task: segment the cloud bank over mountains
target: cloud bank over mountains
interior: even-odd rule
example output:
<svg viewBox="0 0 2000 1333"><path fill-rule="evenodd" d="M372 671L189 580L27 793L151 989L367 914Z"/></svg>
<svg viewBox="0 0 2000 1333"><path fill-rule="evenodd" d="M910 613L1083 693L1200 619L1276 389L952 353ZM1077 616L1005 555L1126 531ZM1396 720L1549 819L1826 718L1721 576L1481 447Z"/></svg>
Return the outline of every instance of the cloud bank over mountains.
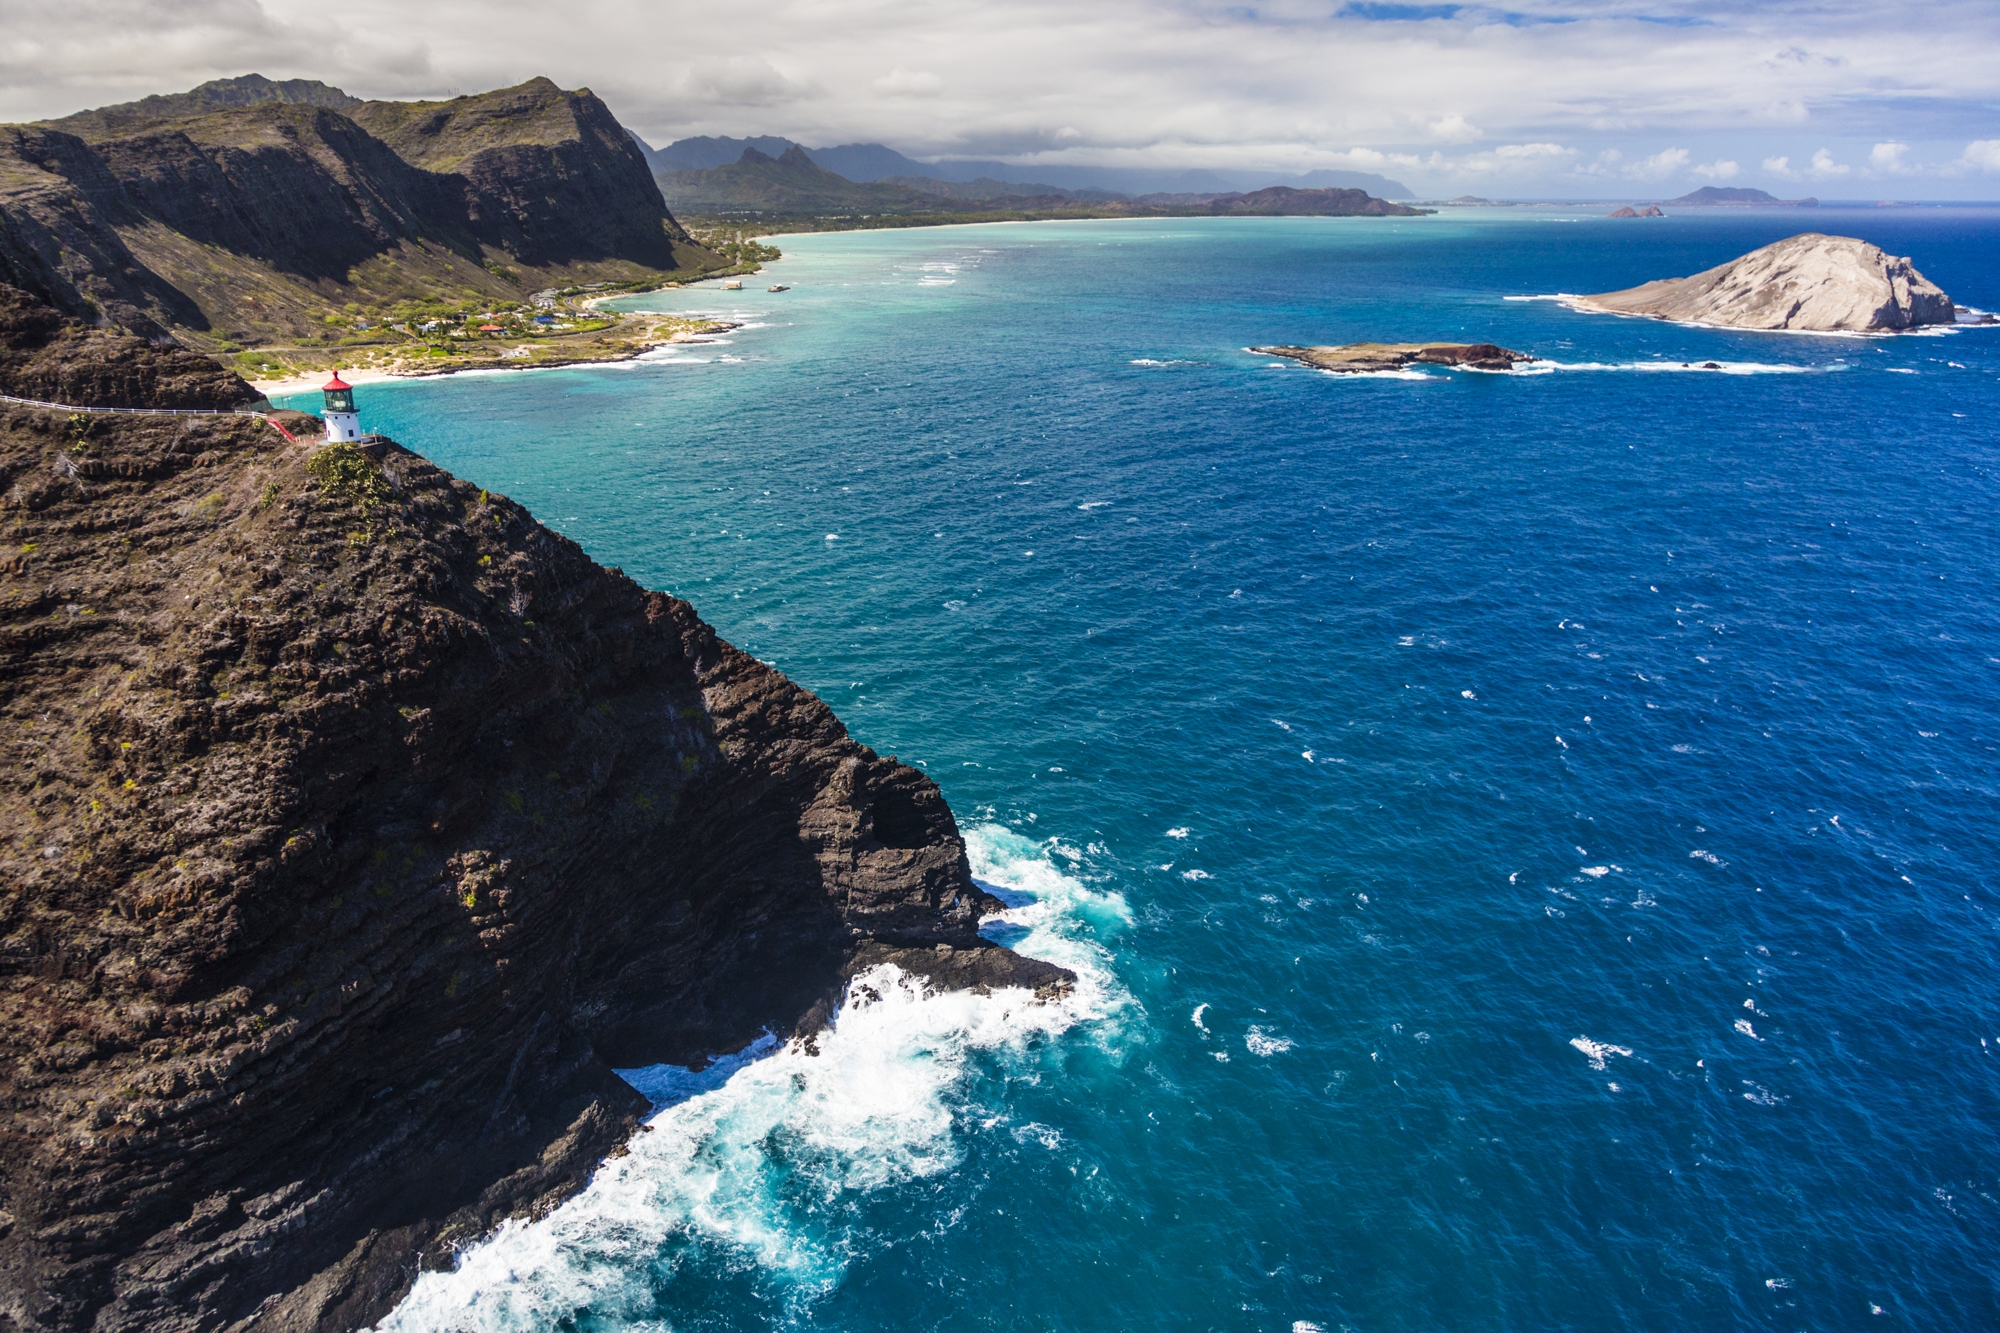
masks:
<svg viewBox="0 0 2000 1333"><path fill-rule="evenodd" d="M0 119L46 117L243 72L323 78L365 97L437 96L513 83L537 73L599 92L630 127L655 143L698 134L776 134L810 143L880 140L913 155L1152 167L1344 168L1392 173L1421 190L1610 195L1708 183L1825 185L1824 194L2000 198L2000 7L1988 0L1745 0L1730 6L1675 0L1534 0L1519 7L1370 0L1273 0L1253 6L1200 0L982 3L977 0L770 0L753 11L642 0L402 4L355 0L331 10L295 0L70 0L0 0Z"/></svg>

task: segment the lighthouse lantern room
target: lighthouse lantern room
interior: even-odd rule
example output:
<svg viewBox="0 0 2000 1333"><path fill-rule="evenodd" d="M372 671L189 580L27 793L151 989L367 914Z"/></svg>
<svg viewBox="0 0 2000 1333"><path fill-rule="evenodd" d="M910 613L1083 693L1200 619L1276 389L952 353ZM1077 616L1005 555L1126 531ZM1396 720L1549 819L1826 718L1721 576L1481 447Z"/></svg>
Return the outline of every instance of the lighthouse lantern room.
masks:
<svg viewBox="0 0 2000 1333"><path fill-rule="evenodd" d="M323 386L324 402L323 418L328 442L354 441L361 437L358 415L354 408L352 386L342 381L336 371L328 383Z"/></svg>

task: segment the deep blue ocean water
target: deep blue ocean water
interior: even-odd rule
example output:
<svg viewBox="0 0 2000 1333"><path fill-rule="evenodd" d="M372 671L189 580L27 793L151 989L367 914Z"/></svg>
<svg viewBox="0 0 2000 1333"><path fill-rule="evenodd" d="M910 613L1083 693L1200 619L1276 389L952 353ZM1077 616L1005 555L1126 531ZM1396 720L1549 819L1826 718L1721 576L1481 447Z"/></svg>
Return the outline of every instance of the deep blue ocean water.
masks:
<svg viewBox="0 0 2000 1333"><path fill-rule="evenodd" d="M926 767L958 812L980 873L1020 904L992 933L1084 972L1065 1007L897 990L846 1013L822 1058L757 1049L705 1071L632 1074L665 1109L584 1196L424 1279L389 1325L431 1329L1495 1330L1964 1328L2000 1326L2000 596L2000 329L1883 338L1753 335L1583 314L1527 296L1602 290L1708 267L1809 224L1907 254L1963 305L2000 310L2000 209L1691 213L1654 222L1601 220L1593 210L1487 210L1408 220L1164 220L992 226L786 238L782 294L697 287L626 302L741 320L728 338L619 367L474 376L360 389L363 419L574 536L599 560L690 599L724 634L827 698L863 742ZM1340 379L1245 353L1250 344L1489 339L1559 364L1542 372Z"/></svg>

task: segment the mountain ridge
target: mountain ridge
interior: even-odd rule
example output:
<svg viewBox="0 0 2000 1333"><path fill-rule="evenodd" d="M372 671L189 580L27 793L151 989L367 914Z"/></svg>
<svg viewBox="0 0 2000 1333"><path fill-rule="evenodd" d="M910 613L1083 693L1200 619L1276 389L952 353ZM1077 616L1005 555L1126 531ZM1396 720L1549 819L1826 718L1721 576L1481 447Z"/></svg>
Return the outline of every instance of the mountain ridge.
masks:
<svg viewBox="0 0 2000 1333"><path fill-rule="evenodd" d="M67 312L212 350L225 341L326 341L325 318L351 305L427 297L517 299L538 287L590 281L647 282L720 264L694 244L668 210L643 156L599 98L537 78L511 88L435 103L362 102L321 84L296 97L217 107L193 93L145 100L40 125L0 126L0 279L37 293ZM240 91L285 87L264 79Z"/></svg>
<svg viewBox="0 0 2000 1333"><path fill-rule="evenodd" d="M655 176L672 206L692 215L722 219L753 217L784 220L782 225L824 225L829 219L848 223L893 217L947 221L961 218L1262 215L1411 216L1417 211L1378 199L1359 189L1270 187L1246 193L1141 196L1137 199L1105 191L1072 191L1037 183L1022 186L990 179L982 189L910 176L864 183L851 181L815 162L806 149L793 142L775 159L753 145L744 147L737 161L720 167L659 172Z"/></svg>
<svg viewBox="0 0 2000 1333"><path fill-rule="evenodd" d="M779 136L748 137L702 136L679 140L656 150L640 142L656 172L711 169L736 162L746 147L776 159L788 148L797 146L816 164L857 184L897 178L925 178L959 184L985 178L1006 184L1042 184L1061 191L1107 191L1133 198L1148 194L1241 193L1272 186L1299 188L1359 188L1384 199L1399 200L1416 197L1404 184L1376 173L1322 168L1296 174L1229 169L1125 168L1058 164L1019 166L996 160L955 158L924 163L879 143L852 143L816 149Z"/></svg>

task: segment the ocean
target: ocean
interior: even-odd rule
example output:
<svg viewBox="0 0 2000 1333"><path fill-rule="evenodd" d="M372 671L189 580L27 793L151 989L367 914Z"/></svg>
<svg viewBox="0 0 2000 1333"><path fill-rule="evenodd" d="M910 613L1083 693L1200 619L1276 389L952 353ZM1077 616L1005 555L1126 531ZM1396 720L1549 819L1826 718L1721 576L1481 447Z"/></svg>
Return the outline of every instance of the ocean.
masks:
<svg viewBox="0 0 2000 1333"><path fill-rule="evenodd" d="M978 874L1012 905L987 933L1083 976L1070 1001L928 994L880 977L881 1001L848 1007L817 1059L760 1044L701 1070L628 1071L657 1107L650 1132L549 1218L513 1224L418 1283L384 1330L1495 1330L1976 1328L2000 1326L2000 606L2000 327L1879 338L1751 334L1578 313L1545 298L1693 272L1809 226L1905 253L1963 306L2000 310L2000 208L1698 210L1658 220L1604 220L1601 208L1457 209L1418 219L1175 219L996 225L790 237L764 280L655 293L622 305L726 317L739 329L617 366L465 376L360 388L363 423L526 505L605 563L690 600L727 637L827 699L861 741L927 770L952 802ZM1253 344L1489 340L1543 359L1519 372L1336 377L1246 352Z"/></svg>

